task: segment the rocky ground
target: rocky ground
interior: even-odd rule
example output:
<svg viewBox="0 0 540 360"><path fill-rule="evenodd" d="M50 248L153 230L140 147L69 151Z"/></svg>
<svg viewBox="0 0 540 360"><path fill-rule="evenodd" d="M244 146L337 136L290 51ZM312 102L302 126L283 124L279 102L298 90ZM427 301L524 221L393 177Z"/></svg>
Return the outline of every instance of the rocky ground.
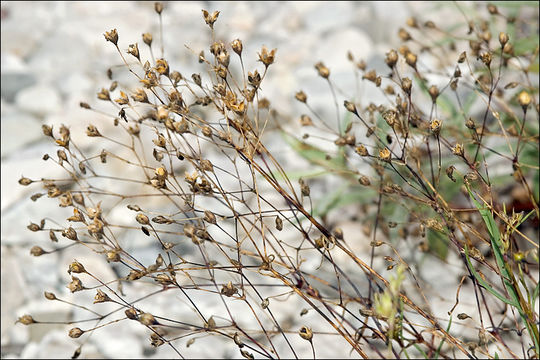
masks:
<svg viewBox="0 0 540 360"><path fill-rule="evenodd" d="M114 48L104 40L103 33L114 28L119 29L121 49L140 39L142 32L159 33L152 2L2 2L1 9L1 209L2 213L1 242L2 249L1 340L3 358L68 357L78 345L68 337L66 326L47 327L14 325L18 316L29 312L39 319L69 319L73 315L69 308L43 299L43 289L51 289L69 299L70 293L65 287L67 266L77 255L69 251L56 255L34 258L29 253L29 248L39 242L47 246L45 234L36 235L27 230L28 223L39 219L48 209L30 200L31 190L16 183L22 175L32 178L60 176L63 172L49 164L45 167L41 158L44 153L51 150L50 143L41 133L41 124L64 124L81 132L95 117L79 108L79 101L95 103L96 92L109 83L105 74L107 68L122 64ZM184 45L197 52L208 49L208 31L201 14L201 9L222 11L216 26L217 35L227 41L238 38L244 42L248 65L255 65L256 55L262 45L278 49L276 64L272 68L263 91L283 116L297 117L300 111L293 99L294 93L304 88L314 103L330 104L328 90L316 75L313 64L321 60L332 70L333 78L347 90L354 89L351 67L346 55L350 50L356 59L363 59L372 67L382 66L385 52L397 44L397 30L411 14L417 14L429 8L429 3L372 2L168 2L164 16L164 42L165 54L171 64L187 74L197 71L196 57ZM96 331L85 346L82 358L174 356L167 352L150 352L146 333L122 324ZM216 353L216 347L202 346L204 339L199 345L187 350L190 357L212 357L239 356L231 353ZM115 276L101 256L85 258L85 266L102 270L104 278ZM320 356L349 356L348 352L340 353L339 349L322 350ZM136 251L144 253L144 246Z"/></svg>

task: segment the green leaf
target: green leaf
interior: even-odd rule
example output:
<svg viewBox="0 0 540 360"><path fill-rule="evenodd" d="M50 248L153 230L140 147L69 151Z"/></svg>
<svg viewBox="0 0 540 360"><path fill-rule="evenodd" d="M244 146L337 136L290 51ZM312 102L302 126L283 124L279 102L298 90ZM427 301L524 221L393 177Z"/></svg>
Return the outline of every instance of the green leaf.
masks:
<svg viewBox="0 0 540 360"><path fill-rule="evenodd" d="M445 338L443 338L440 343L438 347L434 356L434 359L438 359L438 357L440 353L440 351L445 341ZM450 317L448 325L446 330L447 334L450 330L450 329L452 322L452 317Z"/></svg>
<svg viewBox="0 0 540 360"><path fill-rule="evenodd" d="M298 171L288 171L287 170L286 175L289 180L298 180L301 178L313 178L330 173L328 171L320 170L300 170ZM272 173L272 174L276 179L280 180L284 180L284 176L280 173L279 172Z"/></svg>
<svg viewBox="0 0 540 360"><path fill-rule="evenodd" d="M283 132L282 134L285 140L291 147L295 151L301 156L307 160L312 163L323 167L329 170L340 171L348 171L345 161L345 157L335 157L327 160L327 153L320 149L314 146L301 141Z"/></svg>
<svg viewBox="0 0 540 360"><path fill-rule="evenodd" d="M500 233L497 225L491 213L488 208L481 204L477 201L469 187L467 185L467 189L470 197L480 213L486 225L491 238L496 242L500 248Z"/></svg>
<svg viewBox="0 0 540 360"><path fill-rule="evenodd" d="M465 255L468 267L475 278L485 289L496 297L500 300L512 306L517 307L519 304L514 301L508 299L498 292L487 283L483 279L476 271L470 260L469 256L469 252L466 244L464 248L465 254Z"/></svg>
<svg viewBox="0 0 540 360"><path fill-rule="evenodd" d="M353 203L357 203L359 204L368 202L376 196L375 191L362 187L355 191L345 184L334 191L328 194L319 200L313 212L313 216L323 216L333 209L340 208Z"/></svg>
<svg viewBox="0 0 540 360"><path fill-rule="evenodd" d="M434 230L428 228L427 233L427 237L430 250L441 259L445 260L448 254L449 249L448 244L448 239L444 234Z"/></svg>

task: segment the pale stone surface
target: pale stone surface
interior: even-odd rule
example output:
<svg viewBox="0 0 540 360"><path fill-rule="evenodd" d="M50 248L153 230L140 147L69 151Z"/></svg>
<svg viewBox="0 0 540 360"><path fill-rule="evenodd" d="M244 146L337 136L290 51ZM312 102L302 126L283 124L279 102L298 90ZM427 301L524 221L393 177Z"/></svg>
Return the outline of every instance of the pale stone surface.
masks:
<svg viewBox="0 0 540 360"><path fill-rule="evenodd" d="M32 221L38 223L45 215L62 222L69 214L58 206L58 202L45 196L34 203L27 198L34 193L43 191L39 186L23 187L16 184L21 175L36 179L43 177L59 178L66 176L60 167L40 159L45 152L56 158L57 147L48 139L41 138L41 123L53 125L55 133L63 122L86 153L97 154L104 148L120 153L123 149L108 142L86 137L84 130L91 123L104 133L116 134L110 118L79 108L79 101L88 102L92 107L114 115L118 110L96 98L96 92L111 85L104 72L110 67L121 86L133 89L138 86L136 79L122 68L123 62L114 46L104 40L103 33L114 28L119 32L119 48L130 64L135 63L126 52L128 45L137 42L143 58L149 57L149 51L140 38L144 31L154 35L154 57L161 57L159 27L152 2L16 2L1 4L7 15L2 20L2 231L2 356L8 358L69 357L81 341L67 337L68 326L57 326L46 334L45 327L13 325L16 317L28 312L46 319L67 319L87 317L89 312L43 299L43 290L53 291L64 299L92 307L94 291L71 294L66 286L70 278L67 273L68 264L76 259L101 279L112 281L116 276L102 254L82 253L79 247L37 258L31 257L29 247L40 244L45 250L54 248L46 232L32 233L25 227ZM308 101L334 128L336 112L329 87L317 74L313 64L321 60L331 69L332 77L348 95L355 87L352 65L347 59L347 50L377 69L385 69L384 54L392 47L396 32L411 12L403 3L308 2L169 2L163 16L165 56L169 59L170 67L188 77L193 73L204 73L205 69L196 62L201 49L209 57L210 29L203 22L201 8L221 11L216 27L216 38L227 43L239 37L244 43L243 59L247 71L263 71L264 67L257 59L262 46L278 49L275 64L270 68L263 93L279 111L279 123L297 122L290 127L300 134L297 118L307 110L294 100L294 93L302 88L308 95ZM96 331L83 349L81 358L146 357L178 357L166 344L154 350L150 345L149 330L137 323L126 320ZM174 294L165 296L155 296L140 304L147 311L180 320L200 321L183 294ZM240 353L234 344L217 337L203 337L187 349L185 339L179 341L180 352L186 357L239 357ZM155 239L119 232L119 242L146 266L153 263L160 249ZM329 218L330 222L343 227L347 241L355 251L366 253L369 245L357 223L340 222L340 216L355 210L351 208ZM310 171L297 153L290 152L282 139L271 139L268 146L280 161L303 165L294 169ZM279 322L290 323L306 305L297 298L291 298L286 311L273 299L269 308L279 308ZM222 303L216 304L216 297L189 291L206 316L223 313ZM125 204L140 202L126 200L106 216L113 222L136 226L135 212L126 209ZM321 345L333 341L333 336L316 343L316 354L322 357L349 356L347 345L328 348ZM295 349L305 357L311 355L310 344L295 334L287 334ZM129 177L142 176L135 171L127 170L118 162L111 161L113 166L95 168L114 171L112 175ZM312 311L301 320L318 331L330 331ZM128 294L148 295L149 288L136 283L123 284ZM365 105L377 98L371 88L362 88L356 96ZM336 188L336 181L327 180L313 183L314 189ZM144 199L147 209L163 206L159 199ZM322 257L318 253L308 260L309 268L316 269ZM292 356L285 341L276 340L279 352ZM215 165L227 165L217 154L208 154ZM228 301L233 310L248 311L240 302ZM279 234L284 238L296 236L291 226ZM182 244L177 247L183 253L194 250L193 244ZM97 285L90 277L81 273L80 277L85 285ZM344 94L338 94L337 104L342 117ZM99 183L106 188L118 186L117 182L106 180ZM321 148L331 151L332 142L323 141ZM144 187L133 186L121 190L138 191ZM238 65L237 55L231 53L231 63ZM282 199L275 194L268 199L279 203ZM423 6L414 3L414 11L420 11ZM229 224L223 224L227 231L233 231ZM259 326L249 317L253 329ZM99 304L102 312L108 304ZM358 141L365 135L356 133ZM190 284L185 277L181 283Z"/></svg>
<svg viewBox="0 0 540 360"><path fill-rule="evenodd" d="M20 110L39 116L44 116L48 114L55 113L61 110L61 100L57 91L53 88L45 84L40 84L23 89L16 95L15 102Z"/></svg>

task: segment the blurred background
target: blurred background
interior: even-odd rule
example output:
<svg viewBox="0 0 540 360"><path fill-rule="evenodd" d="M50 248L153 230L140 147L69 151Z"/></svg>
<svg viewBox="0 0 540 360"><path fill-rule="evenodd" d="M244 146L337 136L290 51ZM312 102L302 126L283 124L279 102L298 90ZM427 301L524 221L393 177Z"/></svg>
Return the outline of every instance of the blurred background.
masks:
<svg viewBox="0 0 540 360"><path fill-rule="evenodd" d="M159 25L153 2L13 2L1 2L1 278L1 358L69 357L78 345L66 335L66 327L24 326L14 323L20 315L29 313L42 319L69 319L68 307L62 307L43 298L43 289L50 289L66 296L70 295L65 286L67 264L73 260L73 253L35 258L30 255L29 249L37 244L48 247L47 233L31 233L26 227L31 222L39 222L40 215L48 211L39 201L34 203L29 198L36 189L20 186L17 182L22 175L31 178L59 176L63 171L40 160L44 153L56 150L42 134L41 124L68 126L74 132L82 132L91 120L99 127L99 120L96 115L78 107L82 100L94 106L97 92L110 84L105 72L123 64L112 44L105 41L103 32L116 28L119 34L119 45L123 52L134 42L142 43L141 34L147 32L154 34L155 44L159 44ZM236 38L243 40L247 71L253 69L262 45L277 49L276 63L271 69L262 91L284 117L296 117L301 113L294 99L295 92L301 89L306 91L315 104L331 104L328 90L317 76L314 64L321 60L331 69L334 82L354 89L353 66L346 56L349 50L356 60L364 59L370 68L383 70L385 53L398 46L397 32L409 16L430 13L435 6L439 10L430 20L439 21L458 14L452 4L433 4L426 2L194 2L164 2L163 22L165 55L171 67L185 74L200 72L196 57L202 49L208 54L209 32L201 13L201 9L221 12L215 27L217 37L227 43ZM160 355L148 351L149 343L145 333L127 330L117 337L112 326L93 333L81 357L156 357ZM192 355L196 357L226 356L200 347ZM94 268L102 268L105 276L110 269L104 260L96 256L92 259ZM159 47L154 46L157 57Z"/></svg>

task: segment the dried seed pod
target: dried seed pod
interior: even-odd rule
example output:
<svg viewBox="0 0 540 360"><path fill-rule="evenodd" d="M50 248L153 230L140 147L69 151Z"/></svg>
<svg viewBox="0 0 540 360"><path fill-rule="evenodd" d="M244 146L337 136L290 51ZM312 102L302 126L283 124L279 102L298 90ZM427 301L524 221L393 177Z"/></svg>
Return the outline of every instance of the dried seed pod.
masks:
<svg viewBox="0 0 540 360"><path fill-rule="evenodd" d="M97 292L94 298L94 304L99 303L101 303L111 301L110 297L100 289L97 289Z"/></svg>
<svg viewBox="0 0 540 360"><path fill-rule="evenodd" d="M305 326L302 326L299 331L299 335L304 339L311 342L313 337L313 334L311 329Z"/></svg>
<svg viewBox="0 0 540 360"><path fill-rule="evenodd" d="M155 70L161 75L168 76L169 74L169 67L168 62L164 59L158 59L156 62Z"/></svg>
<svg viewBox="0 0 540 360"><path fill-rule="evenodd" d="M397 62L398 60L398 53L394 50L392 49L391 51L386 54L385 63L391 68L393 68Z"/></svg>
<svg viewBox="0 0 540 360"><path fill-rule="evenodd" d="M461 313L457 315L457 318L460 320L464 320L468 318L470 318L470 316L465 313Z"/></svg>
<svg viewBox="0 0 540 360"><path fill-rule="evenodd" d="M487 4L487 8L489 13L492 15L497 15L499 12L498 13L498 9L495 5L491 4Z"/></svg>
<svg viewBox="0 0 540 360"><path fill-rule="evenodd" d="M455 171L455 166L451 165L446 169L446 173L449 179L450 179L454 182L456 182L456 180L453 175L454 169Z"/></svg>
<svg viewBox="0 0 540 360"><path fill-rule="evenodd" d="M174 221L165 217L161 215L160 215L153 218L152 219L153 222L160 224L170 224L174 222Z"/></svg>
<svg viewBox="0 0 540 360"><path fill-rule="evenodd" d="M303 126L312 126L313 124L312 118L305 114L303 114L300 119L300 124Z"/></svg>
<svg viewBox="0 0 540 360"><path fill-rule="evenodd" d="M402 86L403 91L409 95L410 95L412 86L412 81L410 78L406 77L402 79L401 88Z"/></svg>
<svg viewBox="0 0 540 360"><path fill-rule="evenodd" d="M67 287L72 293L83 290L84 288L79 278L75 277L72 276L72 280L67 286Z"/></svg>
<svg viewBox="0 0 540 360"><path fill-rule="evenodd" d="M390 162L391 160L391 153L389 149L385 147L385 148L379 151L379 159L386 162Z"/></svg>
<svg viewBox="0 0 540 360"><path fill-rule="evenodd" d="M30 254L37 257L42 255L46 253L41 247L37 246L33 246L30 251Z"/></svg>
<svg viewBox="0 0 540 360"><path fill-rule="evenodd" d="M238 293L238 289L233 285L231 281L230 280L227 284L222 286L221 293L222 294L228 297L232 297L234 294Z"/></svg>
<svg viewBox="0 0 540 360"><path fill-rule="evenodd" d="M389 110L382 114L383 118L389 126L393 128L398 122L398 114L396 111L392 110Z"/></svg>
<svg viewBox="0 0 540 360"><path fill-rule="evenodd" d="M18 182L21 185L26 186L32 183L33 181L30 179L23 176L22 175Z"/></svg>
<svg viewBox="0 0 540 360"><path fill-rule="evenodd" d="M149 223L149 218L145 215L140 213L136 215L136 221L141 224L144 225L148 225Z"/></svg>
<svg viewBox="0 0 540 360"><path fill-rule="evenodd" d="M433 134L437 136L440 134L440 131L442 127L442 121L441 121L438 119L433 119L430 124L430 129Z"/></svg>
<svg viewBox="0 0 540 360"><path fill-rule="evenodd" d="M233 338L234 341L236 345L240 348L244 347L244 345L240 339L239 333L235 332Z"/></svg>
<svg viewBox="0 0 540 360"><path fill-rule="evenodd" d="M489 68L492 60L492 56L490 52L486 52L482 54L481 57L482 62Z"/></svg>
<svg viewBox="0 0 540 360"><path fill-rule="evenodd" d="M355 152L359 154L361 156L369 156L369 153L366 147L365 147L362 143L355 148Z"/></svg>
<svg viewBox="0 0 540 360"><path fill-rule="evenodd" d="M254 358L253 354L250 353L244 350L240 349L240 351L243 357L249 360L253 360Z"/></svg>
<svg viewBox="0 0 540 360"><path fill-rule="evenodd" d="M210 211L209 210L205 210L204 213L204 220L209 223L212 224L216 224L216 218L214 214Z"/></svg>
<svg viewBox="0 0 540 360"><path fill-rule="evenodd" d="M33 318L31 315L27 315L27 314L17 318L19 319L15 322L18 322L24 325L29 325L35 323L37 323Z"/></svg>
<svg viewBox="0 0 540 360"><path fill-rule="evenodd" d="M356 105L352 102L345 100L344 103L345 108L350 112L356 114L357 114L357 112Z"/></svg>
<svg viewBox="0 0 540 360"><path fill-rule="evenodd" d="M87 128L87 132L86 130L87 136L92 137L98 137L102 136L98 130L94 125L90 124Z"/></svg>
<svg viewBox="0 0 540 360"><path fill-rule="evenodd" d="M275 60L275 54L277 50L278 49L273 49L269 52L265 45L261 48L261 53L257 54L259 55L259 61L260 61L267 67L272 64Z"/></svg>
<svg viewBox="0 0 540 360"><path fill-rule="evenodd" d="M283 229L283 222L279 216L276 216L275 223L276 228L279 232L280 231Z"/></svg>
<svg viewBox="0 0 540 360"><path fill-rule="evenodd" d="M75 339L79 337L83 334L84 334L84 331L79 328L74 328L70 330L69 331L69 337L71 337Z"/></svg>
<svg viewBox="0 0 540 360"><path fill-rule="evenodd" d="M406 63L414 69L416 69L417 57L417 55L411 52L410 52L405 55L405 57Z"/></svg>
<svg viewBox="0 0 540 360"><path fill-rule="evenodd" d="M153 39L152 35L149 33L143 33L142 36L143 42L149 46L151 46Z"/></svg>
<svg viewBox="0 0 540 360"><path fill-rule="evenodd" d="M58 240L53 230L49 230L49 236L50 240L54 242L58 242Z"/></svg>
<svg viewBox="0 0 540 360"><path fill-rule="evenodd" d="M125 313L126 317L132 320L136 320L137 318L137 312L134 308L130 308L126 310L125 309Z"/></svg>
<svg viewBox="0 0 540 360"><path fill-rule="evenodd" d="M211 14L208 13L208 11L203 9L202 11L204 19L207 25L209 25L210 28L212 28L220 13L219 11L215 11Z"/></svg>
<svg viewBox="0 0 540 360"><path fill-rule="evenodd" d="M499 39L499 42L502 48L504 48L504 47L509 40L509 38L508 34L504 33L505 32L500 32L498 39Z"/></svg>
<svg viewBox="0 0 540 360"><path fill-rule="evenodd" d="M213 172L214 170L213 166L210 160L204 159L200 161L200 165L201 167L204 171Z"/></svg>
<svg viewBox="0 0 540 360"><path fill-rule="evenodd" d="M370 70L364 75L363 75L362 79L365 79L369 81L374 82L376 81L377 75L376 70Z"/></svg>
<svg viewBox="0 0 540 360"><path fill-rule="evenodd" d="M455 155L459 156L463 156L464 154L464 149L462 144L456 143L456 145L452 149L452 153Z"/></svg>
<svg viewBox="0 0 540 360"><path fill-rule="evenodd" d="M302 91L300 91L295 94L296 101L297 100L301 102L306 103L307 101L307 95Z"/></svg>
<svg viewBox="0 0 540 360"><path fill-rule="evenodd" d="M68 274L75 273L86 273L86 271L83 265L80 263L76 261L74 261L69 265Z"/></svg>
<svg viewBox="0 0 540 360"><path fill-rule="evenodd" d="M204 126L203 126L202 130L202 134L207 137L211 138L212 134L212 130L210 126L206 125Z"/></svg>
<svg viewBox="0 0 540 360"><path fill-rule="evenodd" d="M299 181L300 186L302 195L305 196L309 196L310 194L310 190L309 186L305 183L303 179L300 178Z"/></svg>
<svg viewBox="0 0 540 360"><path fill-rule="evenodd" d="M142 313L139 317L139 321L143 324L147 326L158 324L155 318L152 314L148 313Z"/></svg>
<svg viewBox="0 0 540 360"><path fill-rule="evenodd" d="M201 78L199 74L192 74L192 78L194 82L194 83L200 87L202 83L201 80Z"/></svg>
<svg viewBox="0 0 540 360"><path fill-rule="evenodd" d="M367 186L371 185L370 181L368 177L364 175L361 175L359 179L359 183L363 185L363 186Z"/></svg>
<svg viewBox="0 0 540 360"><path fill-rule="evenodd" d="M77 236L77 232L71 227L69 227L69 228L62 231L62 236L63 236L71 240L78 240Z"/></svg>
<svg viewBox="0 0 540 360"><path fill-rule="evenodd" d="M107 261L110 262L119 262L121 259L120 254L115 250L111 250L106 253L107 258Z"/></svg>
<svg viewBox="0 0 540 360"><path fill-rule="evenodd" d="M518 101L524 110L529 106L531 102L531 98L529 94L525 91L521 91L518 96Z"/></svg>
<svg viewBox="0 0 540 360"><path fill-rule="evenodd" d="M140 55L137 42L134 44L130 44L128 47L127 53L131 54L133 56L139 60L140 62Z"/></svg>
<svg viewBox="0 0 540 360"><path fill-rule="evenodd" d="M45 290L44 295L44 297L49 300L55 300L57 299L54 293L50 292L46 292Z"/></svg>
<svg viewBox="0 0 540 360"><path fill-rule="evenodd" d="M154 7L154 9L160 16L163 10L163 4L160 2L155 2Z"/></svg>
<svg viewBox="0 0 540 360"><path fill-rule="evenodd" d="M102 163L106 163L107 159L107 151L104 149L103 149L100 154L100 159Z"/></svg>
<svg viewBox="0 0 540 360"><path fill-rule="evenodd" d="M398 31L398 35L403 42L404 42L408 41L412 39L411 35L404 29L402 28L401 27Z"/></svg>
<svg viewBox="0 0 540 360"><path fill-rule="evenodd" d="M30 223L27 227L30 231L36 232L42 229L41 228L39 225L38 225L34 223Z"/></svg>
<svg viewBox="0 0 540 360"><path fill-rule="evenodd" d="M104 33L104 36L106 40L111 42L116 46L117 46L118 40L118 34L116 29L114 29L110 31Z"/></svg>
<svg viewBox="0 0 540 360"><path fill-rule="evenodd" d="M209 330L212 330L216 328L216 323L212 315L205 324L205 328Z"/></svg>
<svg viewBox="0 0 540 360"><path fill-rule="evenodd" d="M429 88L429 90L428 91L432 99L432 102L435 103L437 98L439 95L439 90L437 86L433 85Z"/></svg>
<svg viewBox="0 0 540 360"><path fill-rule="evenodd" d="M236 39L231 42L231 46L234 52L240 57L243 49L243 45L241 40L240 39Z"/></svg>
<svg viewBox="0 0 540 360"><path fill-rule="evenodd" d="M328 79L330 74L330 70L321 62L317 62L319 63L315 64L315 67L318 72L319 76L324 77L322 78Z"/></svg>

